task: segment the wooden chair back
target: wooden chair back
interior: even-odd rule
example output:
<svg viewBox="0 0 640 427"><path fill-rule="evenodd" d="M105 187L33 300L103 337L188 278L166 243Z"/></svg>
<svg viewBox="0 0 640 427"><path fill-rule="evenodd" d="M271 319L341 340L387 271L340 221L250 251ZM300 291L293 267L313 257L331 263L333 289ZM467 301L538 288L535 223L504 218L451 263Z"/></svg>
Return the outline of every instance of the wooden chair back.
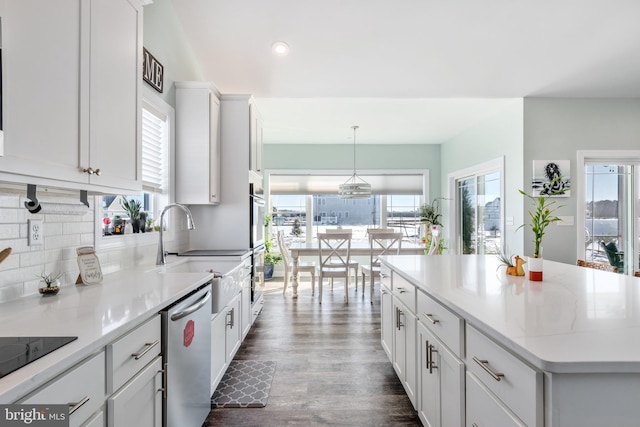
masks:
<svg viewBox="0 0 640 427"><path fill-rule="evenodd" d="M614 266L602 263L590 261L581 260L577 260L576 265L579 266L590 268L617 273L618 272L618 268Z"/></svg>

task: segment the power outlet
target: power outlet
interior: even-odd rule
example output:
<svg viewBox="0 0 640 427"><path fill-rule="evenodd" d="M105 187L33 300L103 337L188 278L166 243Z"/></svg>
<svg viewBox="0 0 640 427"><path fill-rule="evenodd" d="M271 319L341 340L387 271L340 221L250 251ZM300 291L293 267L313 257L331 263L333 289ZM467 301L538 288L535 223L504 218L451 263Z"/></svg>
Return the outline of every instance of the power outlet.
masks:
<svg viewBox="0 0 640 427"><path fill-rule="evenodd" d="M42 220L38 220L30 219L28 222L28 245L31 246L37 245L41 245L43 241L43 224Z"/></svg>

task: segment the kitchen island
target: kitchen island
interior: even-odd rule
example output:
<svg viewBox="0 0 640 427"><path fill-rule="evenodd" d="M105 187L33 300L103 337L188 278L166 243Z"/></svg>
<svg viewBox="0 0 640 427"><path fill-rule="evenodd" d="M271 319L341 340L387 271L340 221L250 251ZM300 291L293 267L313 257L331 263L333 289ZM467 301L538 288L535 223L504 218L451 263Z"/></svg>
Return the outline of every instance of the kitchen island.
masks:
<svg viewBox="0 0 640 427"><path fill-rule="evenodd" d="M623 275L548 261L544 262L544 282L533 282L524 277L507 276L495 256L385 256L382 265L391 272L384 286L399 302L398 324L412 322L402 309L411 313L419 332L422 325L444 349L438 353L438 362L444 363L442 352L449 350L462 367L460 409L465 425L473 425L478 407L485 408L490 404L476 405L478 399L472 390L479 389L484 399L493 404L515 425L574 426L636 425L640 415L638 400L640 377L640 279ZM416 407L421 412L421 344L415 345L416 359L416 378L406 388L417 387ZM459 325L459 341L436 329L446 327L449 314L454 321L447 325L455 330ZM523 371L523 378L507 373L511 365ZM427 340L428 360L435 363L433 348ZM497 418L482 414L477 418L496 422ZM444 310L440 318L433 314L434 308ZM485 356L495 351L493 359ZM406 298L414 292L416 298Z"/></svg>

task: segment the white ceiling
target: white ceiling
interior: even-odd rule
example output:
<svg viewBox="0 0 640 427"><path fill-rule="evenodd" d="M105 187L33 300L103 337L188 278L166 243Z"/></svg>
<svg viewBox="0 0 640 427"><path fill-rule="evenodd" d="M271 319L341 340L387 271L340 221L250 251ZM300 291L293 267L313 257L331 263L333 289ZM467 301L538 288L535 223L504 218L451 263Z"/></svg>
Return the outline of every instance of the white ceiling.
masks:
<svg viewBox="0 0 640 427"><path fill-rule="evenodd" d="M253 93L265 121L265 143L348 143L353 133L350 126L359 125L357 143L438 143L457 134L516 98L531 96L560 97L640 97L640 0L263 0L171 0L201 67L204 78L213 82L222 93ZM292 47L289 56L279 58L271 54L271 44L281 39Z"/></svg>

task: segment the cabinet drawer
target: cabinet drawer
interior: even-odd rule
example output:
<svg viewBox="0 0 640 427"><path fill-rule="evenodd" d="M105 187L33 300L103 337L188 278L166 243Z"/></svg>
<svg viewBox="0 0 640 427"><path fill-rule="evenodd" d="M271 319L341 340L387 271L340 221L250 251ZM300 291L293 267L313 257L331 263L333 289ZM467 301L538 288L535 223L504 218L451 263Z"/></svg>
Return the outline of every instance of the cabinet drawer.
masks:
<svg viewBox="0 0 640 427"><path fill-rule="evenodd" d="M392 278L392 289L393 295L405 304L412 313L416 313L416 287L411 283L405 279L395 272L394 271Z"/></svg>
<svg viewBox="0 0 640 427"><path fill-rule="evenodd" d="M529 426L541 426L543 421L542 412L542 373L533 369L471 326L467 325L466 332L467 368L512 411Z"/></svg>
<svg viewBox="0 0 640 427"><path fill-rule="evenodd" d="M391 271L389 267L384 264L380 264L380 279L381 283L387 287L388 289L392 289L391 280Z"/></svg>
<svg viewBox="0 0 640 427"><path fill-rule="evenodd" d="M161 351L161 320L160 315L156 315L151 319L107 346L106 348L107 366L107 393L111 394L121 387L141 369L154 359Z"/></svg>
<svg viewBox="0 0 640 427"><path fill-rule="evenodd" d="M466 425L469 427L496 427L494 426L508 427L512 426L519 427L527 426L523 423L485 388L473 374L467 373L466 390Z"/></svg>
<svg viewBox="0 0 640 427"><path fill-rule="evenodd" d="M421 291L417 291L417 314L418 320L425 324L454 354L461 358L463 357L464 339L463 326L464 328L464 321L425 293Z"/></svg>
<svg viewBox="0 0 640 427"><path fill-rule="evenodd" d="M70 413L69 418L69 425L72 427L81 425L85 421L104 404L105 396L105 356L103 351L97 355L73 368L19 403L32 404L69 404Z"/></svg>

